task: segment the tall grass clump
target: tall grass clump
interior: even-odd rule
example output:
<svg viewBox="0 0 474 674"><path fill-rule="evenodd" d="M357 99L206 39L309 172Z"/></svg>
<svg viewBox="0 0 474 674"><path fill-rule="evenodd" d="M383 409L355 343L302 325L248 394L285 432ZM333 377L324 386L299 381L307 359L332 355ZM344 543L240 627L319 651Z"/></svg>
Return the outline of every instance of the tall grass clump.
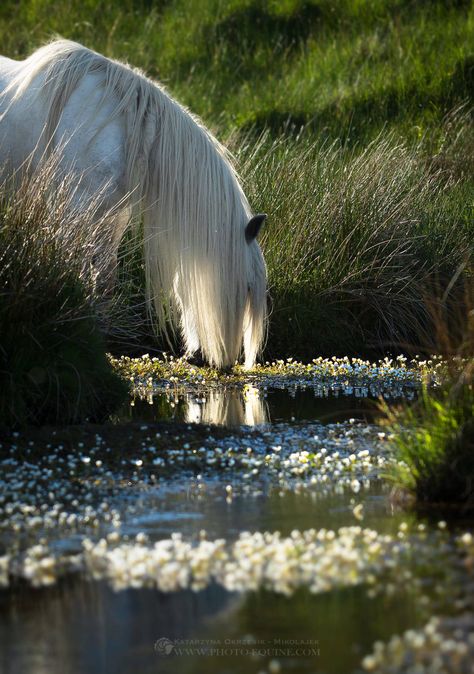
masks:
<svg viewBox="0 0 474 674"><path fill-rule="evenodd" d="M387 476L395 485L395 493L413 496L418 503L426 502L445 504L457 504L470 509L474 508L474 285L471 268L467 274L465 302L457 305L458 317L463 306L465 314L463 323L446 314L446 296L437 302L432 299L428 303L434 319L439 348L446 357L442 384L437 390L425 383L420 397L412 406L390 409L384 405L388 423L391 427L397 462L393 466Z"/></svg>
<svg viewBox="0 0 474 674"><path fill-rule="evenodd" d="M275 140L264 134L256 145L251 138L242 142L238 153L247 188L256 207L270 214L262 242L268 267L272 306L267 356L311 358L314 354L337 355L399 349L431 331L431 321L420 290L433 276L448 281L459 264L471 251L474 238L470 165L473 157L456 153L453 147L473 147L474 131L469 113L460 113L451 118L442 143L428 151L427 141L412 143L401 140L393 133L387 133L361 148L348 148L338 143L323 143L303 133L297 140L283 137Z"/></svg>
<svg viewBox="0 0 474 674"><path fill-rule="evenodd" d="M67 423L101 419L113 409L126 393L126 385L113 371L106 355L105 342L99 327L97 302L94 297L93 253L99 236L106 236L101 219L97 217L97 204L93 204L84 212L74 209L72 200L73 186L67 178L57 182L55 163L52 159L29 179L8 180L0 186L0 423L8 426L31 423Z"/></svg>

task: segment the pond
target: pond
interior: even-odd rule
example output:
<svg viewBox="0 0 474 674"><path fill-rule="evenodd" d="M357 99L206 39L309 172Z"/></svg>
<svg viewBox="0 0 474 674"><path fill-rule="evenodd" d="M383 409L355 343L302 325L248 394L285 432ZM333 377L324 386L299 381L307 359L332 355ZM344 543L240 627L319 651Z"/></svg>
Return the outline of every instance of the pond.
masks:
<svg viewBox="0 0 474 674"><path fill-rule="evenodd" d="M468 562L474 555L469 521L451 525L445 514L404 512L390 500L390 486L382 477L394 459L387 430L376 425L375 400L380 395L390 402L416 396L416 382L373 380L369 387L318 379L318 386L295 380L251 382L239 387L176 386L148 381L147 391L137 386L133 398L108 424L7 433L2 439L1 458L0 641L1 671L15 674L193 672L309 672L343 674L360 671L380 671L397 657L398 671L432 650L426 634L451 643L442 656L459 663L471 627L473 575ZM373 642L385 642L412 630L389 648ZM429 623L433 615L442 616L439 623Z"/></svg>

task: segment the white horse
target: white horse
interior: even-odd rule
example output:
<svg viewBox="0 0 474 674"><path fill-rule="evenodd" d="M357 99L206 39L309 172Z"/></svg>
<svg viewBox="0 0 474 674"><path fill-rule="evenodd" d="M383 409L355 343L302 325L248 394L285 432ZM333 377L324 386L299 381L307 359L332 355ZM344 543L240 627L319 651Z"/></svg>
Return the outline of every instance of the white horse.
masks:
<svg viewBox="0 0 474 674"><path fill-rule="evenodd" d="M106 58L74 42L57 40L41 48L22 62L0 57L0 164L12 173L27 165L32 171L49 155L59 148L61 171L74 177L74 198L79 205L88 203L102 192L104 212L117 212L117 204L123 204L114 221L114 234L105 250L97 251L116 265L118 246L130 219L132 206L139 208L144 228L144 251L148 298L154 305L159 328L166 331L168 317L173 327L181 329L187 353L191 354L199 349L210 364L219 367L231 366L238 358L244 346L246 367L252 367L263 342L266 320L266 268L256 237L266 216L252 216L249 205L226 151L196 117L169 96L163 87L147 78L140 71Z"/></svg>

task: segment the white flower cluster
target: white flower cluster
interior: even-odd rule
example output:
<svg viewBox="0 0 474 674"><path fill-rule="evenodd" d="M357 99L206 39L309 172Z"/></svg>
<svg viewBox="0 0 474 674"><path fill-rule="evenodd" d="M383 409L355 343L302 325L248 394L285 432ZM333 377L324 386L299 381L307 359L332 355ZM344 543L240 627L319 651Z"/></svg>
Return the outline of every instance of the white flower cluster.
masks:
<svg viewBox="0 0 474 674"><path fill-rule="evenodd" d="M227 390L237 389L244 392L250 386L264 397L267 389L286 389L293 395L299 390L312 389L317 397L324 397L330 394L363 397L412 397L422 381L430 381L433 385L441 381L444 364L440 358L434 356L428 360L422 361L417 358L409 361L403 355L393 359L387 358L374 362L357 358L342 357L318 358L307 364L295 361L291 358L258 365L252 372L243 374L237 367L232 374L220 375L215 371L192 367L182 359L166 359L151 358L146 354L139 358L123 357L119 359L111 359L116 368L131 382L133 395L152 403L154 395L168 391L175 404L181 397L198 396L199 402L205 402L210 390L218 390L224 395Z"/></svg>
<svg viewBox="0 0 474 674"><path fill-rule="evenodd" d="M35 545L21 556L21 561L10 559L3 566L4 572L37 585L49 585L61 574L80 569L95 580L105 579L116 589L150 587L169 592L187 588L198 590L216 582L230 591L253 591L263 588L289 595L300 587L308 587L311 592L318 593L351 585L368 584L370 597L401 582L405 588L410 578L417 587L416 564L426 573L427 564L432 561L434 549L445 549L433 573L435 577L454 562L455 554L472 554L471 544L458 537L453 546L449 546L446 532L439 530L433 539L422 529L408 537L406 524L401 524L397 535L381 534L372 529L358 526L342 527L336 531L323 529L292 532L290 536L284 537L278 532L242 532L233 543L222 539L208 540L202 531L199 541L185 541L179 533L150 545L145 534L139 534L133 542L121 541L118 532L94 542L88 538L83 541L83 553L67 557L56 557L46 545Z"/></svg>
<svg viewBox="0 0 474 674"><path fill-rule="evenodd" d="M422 630L407 630L401 637L393 636L388 643L376 642L372 654L368 655L363 659L362 664L365 671L377 674L413 674L472 674L474 659L474 614L468 613L461 616L449 618L443 618L433 617Z"/></svg>

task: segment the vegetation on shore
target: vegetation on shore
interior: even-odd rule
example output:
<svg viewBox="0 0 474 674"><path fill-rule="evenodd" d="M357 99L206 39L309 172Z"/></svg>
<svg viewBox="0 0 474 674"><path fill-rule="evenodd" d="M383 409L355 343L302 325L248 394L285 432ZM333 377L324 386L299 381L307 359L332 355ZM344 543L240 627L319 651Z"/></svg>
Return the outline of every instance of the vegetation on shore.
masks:
<svg viewBox="0 0 474 674"><path fill-rule="evenodd" d="M454 285L472 283L474 159L473 91L474 77L474 9L468 0L433 0L424 4L409 0L342 0L336 3L325 0L193 0L54 3L50 0L4 1L0 9L0 33L3 54L20 60L57 33L111 56L130 62L166 84L174 95L198 114L231 147L254 209L270 213L262 242L268 266L271 306L270 331L263 359L299 358L310 362L315 356L354 355L377 356L404 351L409 343L413 354L431 335L433 322L423 298L435 282L447 286L463 260L466 266ZM115 353L167 348L154 337L142 294L142 261L131 236L123 242L119 294L133 312L127 325L116 315L101 323L88 278L83 272L85 241L63 247L54 237L76 231L66 208L45 209L44 189L34 183L13 200L1 193L1 295L2 419L11 421L78 420L112 406L117 382L105 357L104 331Z"/></svg>
<svg viewBox="0 0 474 674"><path fill-rule="evenodd" d="M466 290L463 310L458 309L458 318L449 317L437 307L432 308L438 349L445 353L444 374L440 379L441 387L431 388L426 380L416 404L390 409L384 404L388 423L391 428L397 462L393 464L387 476L395 484L395 493L414 497L417 503L446 504L456 504L466 509L474 508L474 299L472 284Z"/></svg>
<svg viewBox="0 0 474 674"><path fill-rule="evenodd" d="M325 143L306 133L297 139L261 137L257 145L249 138L240 150L239 159L243 166L247 189L260 210L269 213L269 225L262 238L268 267L272 308L266 358L294 357L309 360L316 355L379 355L386 351L399 352L414 344L412 354L426 341L433 328L423 299L434 279L447 284L460 264L471 255L474 238L472 211L472 177L474 173L474 130L469 113L458 111L448 117L438 131L444 138L435 156L428 153L427 140L408 142L387 131L364 147L348 148L337 142Z"/></svg>
<svg viewBox="0 0 474 674"><path fill-rule="evenodd" d="M0 424L13 425L32 423L68 423L105 418L126 395L127 387L124 381L115 373L106 356L105 345L91 286L90 257L92 235L96 234L93 205L85 212L75 213L70 202L70 189L67 180L51 189L54 179L54 162L50 162L33 177L13 189L7 181L0 188Z"/></svg>
<svg viewBox="0 0 474 674"><path fill-rule="evenodd" d="M458 388L454 384L444 387L437 393L424 389L422 395L415 405L403 408L403 412L390 412L388 416L394 438L397 455L397 462L393 464L388 476L394 483L396 488L415 497L418 503L445 504L456 503L471 509L474 505L474 390L472 380Z"/></svg>
<svg viewBox="0 0 474 674"><path fill-rule="evenodd" d="M30 0L21 4L7 0L0 9L0 34L5 55L21 59L54 34L74 39L109 56L126 60L165 82L175 96L200 115L233 150L254 209L270 213L262 243L268 264L272 312L265 358L297 357L309 360L316 355L379 355L388 349L398 351L430 331L429 319L420 298L433 276L448 283L459 262L473 253L474 128L471 111L474 76L474 16L471 2L440 0L424 3L402 0L383 1L269 0L198 0L149 3L145 1L53 3L49 0ZM121 293L131 292L130 304L138 305L135 322L146 327L134 337L147 350L165 345L155 343L137 286L141 275L139 255L129 256L126 241L122 252L130 262ZM114 343L115 352L130 348L123 337Z"/></svg>

